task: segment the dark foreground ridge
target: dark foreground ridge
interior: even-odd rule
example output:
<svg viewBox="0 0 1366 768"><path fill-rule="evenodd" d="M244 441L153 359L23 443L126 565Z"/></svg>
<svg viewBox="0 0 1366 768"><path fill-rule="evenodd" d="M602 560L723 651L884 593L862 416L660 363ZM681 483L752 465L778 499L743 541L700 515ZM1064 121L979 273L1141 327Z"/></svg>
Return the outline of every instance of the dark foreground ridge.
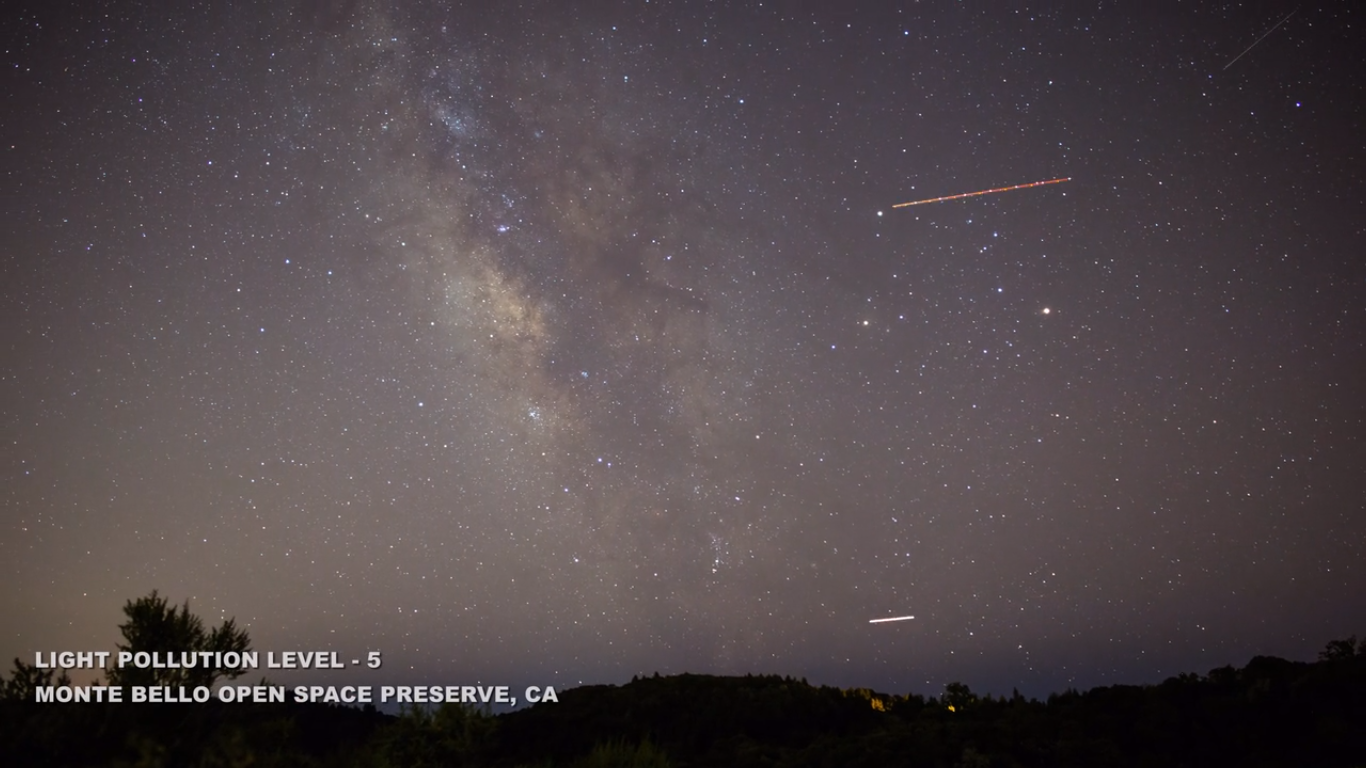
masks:
<svg viewBox="0 0 1366 768"><path fill-rule="evenodd" d="M966 686L951 683L939 697L904 696L813 686L802 680L772 676L721 677L701 675L641 678L621 686L587 686L561 692L559 702L494 716L453 704L391 717L375 711L316 704L39 704L15 699L34 670L19 665L6 685L0 720L0 747L7 765L498 766L1288 766L1363 766L1366 758L1366 642L1339 641L1313 664L1259 656L1242 668L1224 667L1203 676L1187 674L1151 686L1114 686L1055 694L1044 701L974 695Z"/></svg>
<svg viewBox="0 0 1366 768"><path fill-rule="evenodd" d="M16 660L13 674L0 680L0 766L325 766L366 768L455 766L596 768L604 766L668 767L919 766L930 768L1069 766L1310 766L1351 768L1366 765L1366 639L1332 641L1312 664L1258 656L1241 669L1229 667L1171 678L1157 685L1105 687L1050 695L1046 701L975 695L965 684L949 684L941 696L897 696L864 689L843 690L780 676L723 677L700 675L638 678L623 686L587 686L559 692L559 701L495 716L457 703L408 710L399 715L324 704L233 704L36 703L35 692L41 686L70 685L66 678ZM154 594L126 604L121 650L247 649L250 638L229 621L210 632L197 617ZM111 678L110 683L168 684L187 672L162 670L140 681ZM240 669L197 669L200 684L239 677Z"/></svg>

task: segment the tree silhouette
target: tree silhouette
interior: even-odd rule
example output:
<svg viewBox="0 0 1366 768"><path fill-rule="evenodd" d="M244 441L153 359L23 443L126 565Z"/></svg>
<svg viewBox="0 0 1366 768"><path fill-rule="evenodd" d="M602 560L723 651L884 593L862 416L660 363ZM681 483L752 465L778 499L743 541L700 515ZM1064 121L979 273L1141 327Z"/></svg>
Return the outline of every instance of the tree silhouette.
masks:
<svg viewBox="0 0 1366 768"><path fill-rule="evenodd" d="M459 704L404 708L398 718L356 708L309 703L227 704L212 697L202 704L37 701L33 692L42 686L71 684L65 673L15 661L12 677L0 676L0 763L7 768L104 765L193 766L236 765L347 768L422 768L440 766L557 766L573 768L665 768L669 765L732 767L971 768L978 766L1108 766L1134 768L1159 765L1366 766L1366 642L1356 636L1331 642L1313 664L1259 655L1240 668L1225 666L1203 674L1184 674L1155 685L1117 685L1050 695L1046 701L975 693L961 681L947 684L941 697L891 695L864 688L841 690L774 675L638 677L626 686L590 685L563 691L555 704L528 707L498 715ZM154 593L126 604L120 651L170 653L249 652L249 638L230 620L211 630L188 609ZM112 685L207 686L245 672L218 664L140 669L111 667Z"/></svg>
<svg viewBox="0 0 1366 768"><path fill-rule="evenodd" d="M483 753L492 746L496 722L488 712L468 705L446 702L437 707L408 706L402 709L400 715L378 739L378 751L383 765L419 767L440 766L450 767L484 765Z"/></svg>
<svg viewBox="0 0 1366 768"><path fill-rule="evenodd" d="M19 659L15 657L13 676L8 680L0 679L0 701L25 702L33 702L37 689L52 686L71 686L71 681L66 671L61 671L59 675L52 669L45 669L25 664Z"/></svg>
<svg viewBox="0 0 1366 768"><path fill-rule="evenodd" d="M1353 635L1346 639L1330 641L1325 648L1319 655L1320 661L1337 661L1352 658L1359 653L1366 654L1366 639L1362 640L1360 650L1358 650L1357 636Z"/></svg>
<svg viewBox="0 0 1366 768"><path fill-rule="evenodd" d="M961 711L970 706L977 703L978 698L967 685L960 682L951 682L945 685L945 691L942 698L945 704L955 711Z"/></svg>
<svg viewBox="0 0 1366 768"><path fill-rule="evenodd" d="M172 606L154 590L149 596L126 602L123 611L128 620L118 627L126 643L118 644L119 651L159 653L163 659L170 657L180 664L184 653L219 652L244 652L250 649L249 635L230 619L211 631L207 631L202 620L190 612L188 599L182 606ZM174 668L141 668L131 665L111 667L108 675L110 684L124 686L212 686L219 678L234 679L248 671L240 667L224 667L217 658L204 659L196 655L193 659L194 665Z"/></svg>

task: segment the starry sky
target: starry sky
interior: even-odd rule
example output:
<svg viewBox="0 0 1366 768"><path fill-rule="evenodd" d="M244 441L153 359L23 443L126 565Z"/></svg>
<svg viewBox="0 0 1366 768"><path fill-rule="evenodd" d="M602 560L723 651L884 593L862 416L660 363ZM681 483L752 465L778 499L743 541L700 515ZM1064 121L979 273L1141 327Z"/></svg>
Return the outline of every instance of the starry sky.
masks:
<svg viewBox="0 0 1366 768"><path fill-rule="evenodd" d="M34 2L4 23L3 214L0 223L0 659L46 650L114 650L123 602L157 589L213 622L236 616L259 650L383 651L385 672L279 674L279 682L619 684L637 673L779 673L834 685L934 694L953 679L996 694L1152 681L1270 654L1309 660L1327 641L1366 630L1366 86L1362 10L1349 4L1205 3L1019 3L347 2ZM899 209L898 203L1058 178L1068 182Z"/></svg>

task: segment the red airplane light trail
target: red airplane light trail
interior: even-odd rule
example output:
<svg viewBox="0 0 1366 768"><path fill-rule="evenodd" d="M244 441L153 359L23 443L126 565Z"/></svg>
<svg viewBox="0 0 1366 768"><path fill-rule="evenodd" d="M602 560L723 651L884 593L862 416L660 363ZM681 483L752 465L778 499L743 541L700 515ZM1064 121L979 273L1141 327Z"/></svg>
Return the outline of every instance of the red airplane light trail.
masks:
<svg viewBox="0 0 1366 768"><path fill-rule="evenodd" d="M919 200L893 205L892 208L901 208L918 205L934 203L985 195L1065 182L1070 181L1071 177L1067 177L1010 186L954 195Z"/></svg>

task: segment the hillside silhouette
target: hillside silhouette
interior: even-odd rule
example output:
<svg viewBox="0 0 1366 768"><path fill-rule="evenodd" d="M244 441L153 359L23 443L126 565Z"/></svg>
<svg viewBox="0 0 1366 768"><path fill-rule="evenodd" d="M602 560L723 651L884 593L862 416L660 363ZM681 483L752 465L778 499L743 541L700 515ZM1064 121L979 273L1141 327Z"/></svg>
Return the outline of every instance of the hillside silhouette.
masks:
<svg viewBox="0 0 1366 768"><path fill-rule="evenodd" d="M789 677L684 675L641 677L623 685L584 686L559 692L559 701L498 715L456 704L407 709L397 716L366 709L317 704L225 704L37 703L34 695L40 686L71 685L64 675L16 661L12 673L0 680L0 763L12 766L485 766L498 767L695 766L923 766L935 768L1065 766L1366 766L1366 642L1352 638L1330 642L1314 663L1259 656L1245 665L1174 677L1158 684L1114 686L1052 694L1045 700L977 695L962 683L949 684L939 696L901 695L819 686ZM249 648L249 637L230 622L210 631L184 608L172 607L154 594L125 605L124 647L164 646L166 631L207 646Z"/></svg>

